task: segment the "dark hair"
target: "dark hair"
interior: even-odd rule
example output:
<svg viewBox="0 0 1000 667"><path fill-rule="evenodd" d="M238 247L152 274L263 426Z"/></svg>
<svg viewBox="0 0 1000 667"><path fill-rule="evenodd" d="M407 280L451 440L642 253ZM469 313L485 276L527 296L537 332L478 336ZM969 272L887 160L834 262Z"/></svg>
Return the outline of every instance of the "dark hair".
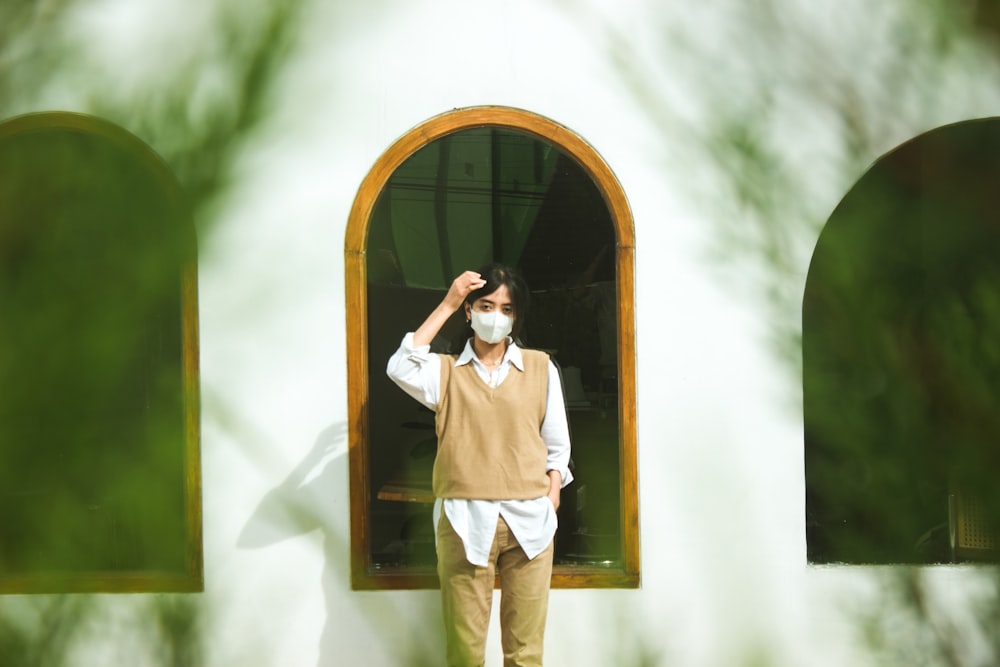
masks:
<svg viewBox="0 0 1000 667"><path fill-rule="evenodd" d="M483 287L468 294L465 301L470 307L479 299L490 295L502 286L506 286L510 297L514 320L511 335L516 341L524 323L524 316L528 309L529 295L527 284L516 269L499 263L493 263L479 268L477 271L486 282Z"/></svg>

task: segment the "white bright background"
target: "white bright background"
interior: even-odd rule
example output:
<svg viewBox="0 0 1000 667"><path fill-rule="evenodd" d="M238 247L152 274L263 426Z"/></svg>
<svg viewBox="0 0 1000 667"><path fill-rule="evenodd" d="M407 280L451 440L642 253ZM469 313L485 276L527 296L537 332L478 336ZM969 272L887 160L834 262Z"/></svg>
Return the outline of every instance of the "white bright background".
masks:
<svg viewBox="0 0 1000 667"><path fill-rule="evenodd" d="M343 245L347 216L357 188L377 157L411 127L452 108L488 104L525 108L568 126L595 147L617 174L633 209L636 231L636 297L642 589L634 591L553 590L547 636L547 666L669 664L695 667L743 665L861 666L869 660L852 612L876 601L879 590L866 571L805 566L800 391L793 371L775 357L767 340L775 313L752 288L764 267L744 267L750 278L735 281L707 259L717 231L697 198L716 187L709 158L696 148L707 99L745 103L748 65L729 50L742 29L730 3L686 2L668 10L642 0L574 2L373 1L308 5L303 37L271 97L269 119L243 149L201 245L200 290L206 591L204 596L208 665L407 665L416 653L436 665L442 650L436 592L351 592L348 579L347 401ZM86 3L64 20L67 38L85 44L89 59L65 66L77 75L45 89L24 111L47 108L87 111L91 86L124 102L151 103L187 64L218 48L217 19L226 12L246 18L261 10L260 3L145 2L110 0ZM821 100L792 96L772 126L792 163L809 164L816 177L804 180L813 210L830 211L858 174L836 173L838 131ZM877 14L862 2L785 2L791 14L809 15L817 50L864 79L876 76L881 32L892 28L894 2ZM964 52L934 67L946 93L912 123L919 129L992 112L997 95L970 92L968 63L978 55ZM262 547L240 545L247 527L265 530L257 506L286 479L295 498L320 516L320 526L299 534L282 534L280 521ZM193 118L227 95L225 71L206 67L188 84ZM811 246L807 236L786 289L801 294ZM608 34L627 36L626 63L615 63ZM639 99L624 71L642 73L649 98ZM494 613L487 665L501 664ZM869 162L909 136L885 136ZM954 589L959 575L944 572L942 590ZM677 48L664 51L664 34L676 35ZM859 109L868 115L898 110Z"/></svg>

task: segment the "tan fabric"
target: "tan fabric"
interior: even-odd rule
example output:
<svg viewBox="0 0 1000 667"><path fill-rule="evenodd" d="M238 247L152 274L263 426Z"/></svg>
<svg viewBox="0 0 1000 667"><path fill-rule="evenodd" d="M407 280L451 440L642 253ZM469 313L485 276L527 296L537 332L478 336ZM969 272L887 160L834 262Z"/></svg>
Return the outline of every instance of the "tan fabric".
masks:
<svg viewBox="0 0 1000 667"><path fill-rule="evenodd" d="M524 372L514 367L498 387L491 387L480 378L471 363L454 367L454 357L442 356L442 391L437 408L436 423L438 438L438 450L433 469L433 489L435 497L486 500L517 500L538 498L547 494L549 482L546 472L547 450L539 432L545 413L548 378L548 355L539 351L522 350Z"/></svg>
<svg viewBox="0 0 1000 667"><path fill-rule="evenodd" d="M437 543L438 565L445 625L448 667L471 667L484 665L486 640L491 611L495 577L499 573L501 593L500 614L501 636L505 667L540 667L542 663L545 628L554 549L552 542L541 554L529 560L502 518L499 519L487 568L476 566L467 561L461 539L454 531L446 516L442 515L438 525Z"/></svg>

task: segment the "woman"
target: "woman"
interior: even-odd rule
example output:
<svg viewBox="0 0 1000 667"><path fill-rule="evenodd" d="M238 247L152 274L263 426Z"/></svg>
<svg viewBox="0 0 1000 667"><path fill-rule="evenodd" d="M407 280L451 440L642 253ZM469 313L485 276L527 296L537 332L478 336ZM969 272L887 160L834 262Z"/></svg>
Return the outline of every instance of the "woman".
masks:
<svg viewBox="0 0 1000 667"><path fill-rule="evenodd" d="M528 294L524 282L513 269L495 263L476 272L466 271L455 279L445 297L415 332L408 333L389 362L387 373L405 392L435 412L438 446L433 475L435 529L449 666L483 665L495 574L499 572L501 593L500 620L505 665L541 665L543 641L560 491L572 478L569 470L570 444L562 391L557 370L546 353L519 348L513 338L522 327ZM450 317L461 308L473 332L459 355L431 354L430 343Z"/></svg>

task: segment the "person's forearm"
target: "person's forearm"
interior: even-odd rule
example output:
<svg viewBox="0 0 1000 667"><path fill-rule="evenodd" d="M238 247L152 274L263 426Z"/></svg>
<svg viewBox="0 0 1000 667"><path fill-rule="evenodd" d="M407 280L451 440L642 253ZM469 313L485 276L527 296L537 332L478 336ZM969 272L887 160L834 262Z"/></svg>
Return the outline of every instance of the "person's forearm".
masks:
<svg viewBox="0 0 1000 667"><path fill-rule="evenodd" d="M440 330L451 316L461 307L465 299L471 292L484 286L486 281L477 273L473 271L465 271L455 279L441 302L414 333L413 338L414 347L429 345Z"/></svg>
<svg viewBox="0 0 1000 667"><path fill-rule="evenodd" d="M547 495L555 508L558 509L560 502L560 498L562 483L562 477L559 471L555 470L549 470L547 474L549 478L549 490Z"/></svg>
<svg viewBox="0 0 1000 667"><path fill-rule="evenodd" d="M429 345L440 330L457 309L452 307L447 301L442 301L431 313L413 334L413 343L414 347L419 347L425 345Z"/></svg>

